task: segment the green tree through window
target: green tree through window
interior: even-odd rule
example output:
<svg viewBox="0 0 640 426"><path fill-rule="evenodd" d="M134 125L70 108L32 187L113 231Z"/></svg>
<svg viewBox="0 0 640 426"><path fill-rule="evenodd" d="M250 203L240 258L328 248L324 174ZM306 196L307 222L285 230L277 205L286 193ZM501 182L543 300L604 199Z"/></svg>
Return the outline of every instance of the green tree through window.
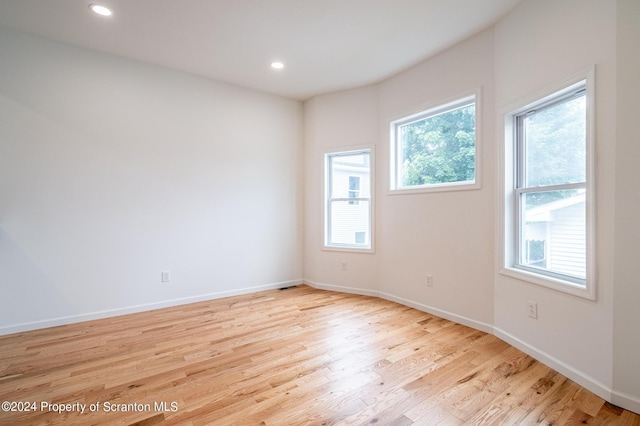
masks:
<svg viewBox="0 0 640 426"><path fill-rule="evenodd" d="M460 107L399 126L399 136L401 143L402 176L402 186L408 187L423 185L475 181L475 173L476 140L475 135L475 102Z"/></svg>
<svg viewBox="0 0 640 426"><path fill-rule="evenodd" d="M586 97L582 91L575 98L556 103L538 110L534 110L522 116L523 144L526 148L522 156L525 162L524 166L523 187L537 187L585 182L586 178ZM531 208L573 195L573 191L550 191L531 194L526 201Z"/></svg>

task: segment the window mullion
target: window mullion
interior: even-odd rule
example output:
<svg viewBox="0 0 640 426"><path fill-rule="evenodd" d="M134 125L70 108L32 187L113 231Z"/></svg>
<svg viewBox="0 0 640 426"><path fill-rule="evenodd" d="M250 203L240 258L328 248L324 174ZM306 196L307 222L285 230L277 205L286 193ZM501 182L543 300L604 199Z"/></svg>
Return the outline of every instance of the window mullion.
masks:
<svg viewBox="0 0 640 426"><path fill-rule="evenodd" d="M581 182L577 183L573 183L543 186L529 187L525 187L517 188L518 193L526 193L545 192L563 190L578 189L582 189L586 188L586 182Z"/></svg>
<svg viewBox="0 0 640 426"><path fill-rule="evenodd" d="M331 198L330 201L332 202L336 202L355 201L370 201L370 197L361 197L355 198Z"/></svg>

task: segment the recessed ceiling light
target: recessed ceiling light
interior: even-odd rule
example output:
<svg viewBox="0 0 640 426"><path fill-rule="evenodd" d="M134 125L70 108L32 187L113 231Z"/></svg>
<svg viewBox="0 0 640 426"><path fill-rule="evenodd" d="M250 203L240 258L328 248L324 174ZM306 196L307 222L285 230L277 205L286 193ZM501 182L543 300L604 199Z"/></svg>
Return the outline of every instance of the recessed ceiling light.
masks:
<svg viewBox="0 0 640 426"><path fill-rule="evenodd" d="M284 67L284 63L277 61L271 63L271 68L276 69L283 69Z"/></svg>
<svg viewBox="0 0 640 426"><path fill-rule="evenodd" d="M88 7L90 7L92 11L100 15L105 16L110 16L112 15L112 11L106 7L101 5L96 4L92 4Z"/></svg>

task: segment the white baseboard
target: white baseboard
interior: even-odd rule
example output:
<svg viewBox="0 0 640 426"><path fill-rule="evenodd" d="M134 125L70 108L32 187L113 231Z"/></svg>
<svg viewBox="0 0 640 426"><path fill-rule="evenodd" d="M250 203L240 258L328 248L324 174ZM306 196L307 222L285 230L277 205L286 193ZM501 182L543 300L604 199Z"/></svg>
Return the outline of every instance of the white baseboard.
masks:
<svg viewBox="0 0 640 426"><path fill-rule="evenodd" d="M380 292L379 297L417 309L460 324L491 334L493 333L493 326L489 324L450 312L443 310L424 304L383 292Z"/></svg>
<svg viewBox="0 0 640 426"><path fill-rule="evenodd" d="M547 353L534 347L514 336L498 328L494 327L494 335L546 365L604 399L613 403L612 398L613 394L612 389L594 378L580 371Z"/></svg>
<svg viewBox="0 0 640 426"><path fill-rule="evenodd" d="M618 406L622 407L630 411L640 414L640 398L632 395L621 392L614 391L612 393L612 398L611 403Z"/></svg>
<svg viewBox="0 0 640 426"><path fill-rule="evenodd" d="M314 288L333 291L376 297L391 301L423 311L460 324L464 325L492 334L493 330L492 325L475 320L450 312L443 310L424 304L416 302L384 292L376 290L341 286L314 282L309 280L303 280L304 283Z"/></svg>
<svg viewBox="0 0 640 426"><path fill-rule="evenodd" d="M549 354L534 347L514 336L489 324L404 298L376 290L319 283L304 279L300 279L238 289L218 292L147 304L138 305L115 309L24 323L0 327L0 335L10 334L80 322L117 316L215 299L298 285L302 283L318 289L376 297L395 302L407 306L492 334L562 374L597 395L613 404L640 414L640 399L635 396L615 391L592 377L555 358Z"/></svg>
<svg viewBox="0 0 640 426"><path fill-rule="evenodd" d="M74 315L4 326L0 327L0 335L4 335L46 328L75 323L129 314L192 303L257 292L267 290L292 286L302 283L302 279L294 280L257 286L211 293L206 294L151 303L131 306L120 308Z"/></svg>
<svg viewBox="0 0 640 426"><path fill-rule="evenodd" d="M640 413L640 401L637 397L613 390L601 382L554 357L549 354L534 347L514 336L492 325L414 301L376 290L364 289L319 283L308 280L303 280L304 283L314 288L377 297L385 299L429 313L494 335L537 360L553 369L597 395L613 404L636 413Z"/></svg>
<svg viewBox="0 0 640 426"><path fill-rule="evenodd" d="M345 293L362 295L366 296L379 297L379 292L375 290L357 288L353 287L349 287L327 284L319 283L304 279L303 283L309 286L314 288L323 290L340 292Z"/></svg>

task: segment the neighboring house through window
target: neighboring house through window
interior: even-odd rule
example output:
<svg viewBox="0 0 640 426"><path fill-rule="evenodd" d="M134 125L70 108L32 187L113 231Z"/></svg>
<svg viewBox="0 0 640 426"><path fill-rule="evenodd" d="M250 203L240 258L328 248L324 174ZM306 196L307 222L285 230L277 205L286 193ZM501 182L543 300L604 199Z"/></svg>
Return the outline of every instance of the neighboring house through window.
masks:
<svg viewBox="0 0 640 426"><path fill-rule="evenodd" d="M358 198L360 190L360 176L349 176L349 198L353 198L354 199ZM351 200L349 205L357 205L359 201L355 200Z"/></svg>
<svg viewBox="0 0 640 426"><path fill-rule="evenodd" d="M371 162L371 148L350 151L332 152L325 155L325 227L324 244L325 248L351 250L372 250Z"/></svg>

